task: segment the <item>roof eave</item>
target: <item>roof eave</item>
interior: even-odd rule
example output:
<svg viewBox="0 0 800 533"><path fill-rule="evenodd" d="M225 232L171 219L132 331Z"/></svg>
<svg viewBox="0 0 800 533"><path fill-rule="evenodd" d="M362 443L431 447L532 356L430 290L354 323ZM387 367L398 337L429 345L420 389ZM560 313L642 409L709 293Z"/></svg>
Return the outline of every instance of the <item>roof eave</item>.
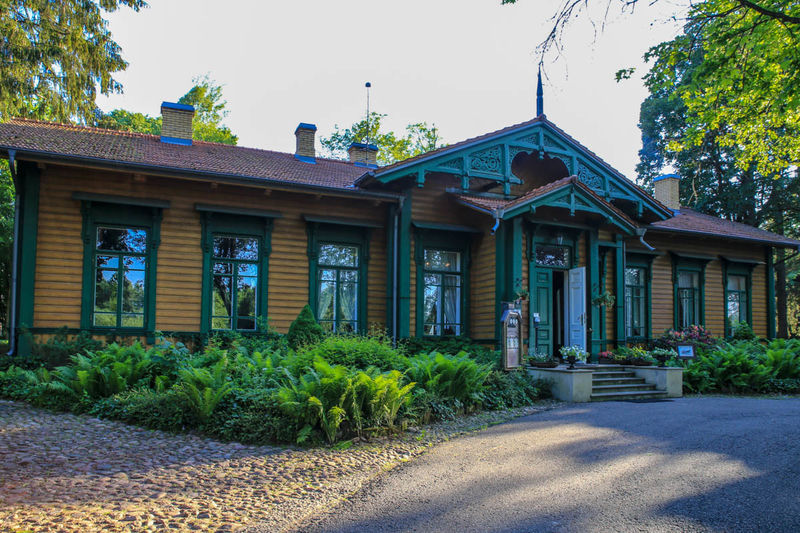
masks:
<svg viewBox="0 0 800 533"><path fill-rule="evenodd" d="M9 149L15 151L17 160L24 159L39 162L59 163L71 165L82 164L102 169L143 172L162 176L180 178L205 179L242 185L259 186L268 186L273 189L294 192L304 192L349 197L366 198L396 202L400 201L403 196L393 193L368 191L361 189L336 187L292 182L278 179L171 167L80 156L72 156L52 152L32 150L6 146L0 146L0 155L7 159Z"/></svg>
<svg viewBox="0 0 800 533"><path fill-rule="evenodd" d="M670 228L666 228L655 226L647 226L648 232L679 233L696 235L731 240L752 242L775 247L800 249L800 241L774 241L763 239L729 235L721 235L718 233L684 229Z"/></svg>

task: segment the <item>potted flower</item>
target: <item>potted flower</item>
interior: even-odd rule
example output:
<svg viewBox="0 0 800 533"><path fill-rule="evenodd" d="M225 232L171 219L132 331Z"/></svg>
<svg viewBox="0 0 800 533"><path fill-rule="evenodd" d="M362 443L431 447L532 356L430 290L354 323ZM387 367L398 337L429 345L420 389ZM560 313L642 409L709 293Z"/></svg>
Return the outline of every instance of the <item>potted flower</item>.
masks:
<svg viewBox="0 0 800 533"><path fill-rule="evenodd" d="M576 345L572 346L565 346L561 347L559 352L563 358L565 358L570 365L567 369L575 369L575 363L579 361L584 363L589 355L584 349Z"/></svg>
<svg viewBox="0 0 800 533"><path fill-rule="evenodd" d="M654 360L647 351L643 348L638 346L629 350L628 355L629 360L628 364L636 366L653 366Z"/></svg>
<svg viewBox="0 0 800 533"><path fill-rule="evenodd" d="M528 359L531 366L537 368L554 368L558 366L558 362L555 361L550 355L542 353L538 353L531 355Z"/></svg>
<svg viewBox="0 0 800 533"><path fill-rule="evenodd" d="M611 351L604 351L599 353L598 359L599 363L604 364L616 364L614 353Z"/></svg>
<svg viewBox="0 0 800 533"><path fill-rule="evenodd" d="M677 357L678 355L676 351L671 349L657 348L651 352L651 356L655 358L659 362L658 366L662 367L666 366L667 361Z"/></svg>
<svg viewBox="0 0 800 533"><path fill-rule="evenodd" d="M515 289L513 294L513 298L515 303L518 308L520 308L523 301L527 300L529 293L527 289L524 286L522 278L517 278L515 281Z"/></svg>
<svg viewBox="0 0 800 533"><path fill-rule="evenodd" d="M591 304L596 307L614 307L616 304L616 298L610 291L606 290L591 300Z"/></svg>

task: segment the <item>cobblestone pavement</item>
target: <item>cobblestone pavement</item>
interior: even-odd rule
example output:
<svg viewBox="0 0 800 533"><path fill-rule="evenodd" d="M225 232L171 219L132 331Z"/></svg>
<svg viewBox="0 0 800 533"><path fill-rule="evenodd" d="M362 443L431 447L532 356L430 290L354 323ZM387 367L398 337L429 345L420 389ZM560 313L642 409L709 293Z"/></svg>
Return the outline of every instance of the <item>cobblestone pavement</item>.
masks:
<svg viewBox="0 0 800 533"><path fill-rule="evenodd" d="M492 424L551 408L553 401L521 409L480 414L407 432L404 436L356 444L345 450L322 448L306 450L224 443L193 435L175 435L99 419L40 410L18 402L0 401L0 531L90 532L95 531L236 531L257 523L262 530L282 531L305 517L333 505L382 472L424 452L431 444Z"/></svg>

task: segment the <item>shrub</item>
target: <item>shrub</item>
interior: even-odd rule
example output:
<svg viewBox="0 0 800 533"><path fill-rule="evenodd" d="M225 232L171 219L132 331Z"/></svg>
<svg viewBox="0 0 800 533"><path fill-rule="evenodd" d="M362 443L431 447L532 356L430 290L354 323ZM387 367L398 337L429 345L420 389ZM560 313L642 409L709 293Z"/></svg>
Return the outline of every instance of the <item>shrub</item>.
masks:
<svg viewBox="0 0 800 533"><path fill-rule="evenodd" d="M736 341L747 340L752 340L756 338L751 326L747 322L741 321L731 325L732 333L732 340Z"/></svg>
<svg viewBox="0 0 800 533"><path fill-rule="evenodd" d="M492 369L490 365L479 364L463 352L455 356L446 355L435 352L427 354L419 354L406 360L407 369L405 373L408 379L417 383L420 388L441 398L458 400L466 409L479 405L483 399L481 394L484 389L484 384Z"/></svg>
<svg viewBox="0 0 800 533"><path fill-rule="evenodd" d="M773 378L780 379L800 379L800 350L796 342L774 341L767 346L765 352L760 356L760 360L770 371Z"/></svg>
<svg viewBox="0 0 800 533"><path fill-rule="evenodd" d="M424 336L404 339L399 343L398 348L407 356L412 356L421 353L435 352L454 356L463 352L480 363L492 365L496 369L502 369L501 352L483 345L474 343L470 338L462 336L428 337Z"/></svg>
<svg viewBox="0 0 800 533"><path fill-rule="evenodd" d="M168 431L184 431L196 426L198 421L187 401L186 396L177 390L157 391L144 387L138 387L98 401L89 409L89 413L94 416L116 420L139 425L152 429Z"/></svg>
<svg viewBox="0 0 800 533"><path fill-rule="evenodd" d="M186 399L190 407L202 422L209 418L219 402L230 392L232 385L227 372L228 361L225 356L210 368L202 368L188 367L180 370L180 381L176 388Z"/></svg>
<svg viewBox="0 0 800 533"><path fill-rule="evenodd" d="M399 352L392 347L389 339L384 337L332 335L324 338L318 343L306 346L298 351L298 356L312 360L316 357L320 357L329 363L335 365L342 365L353 368L365 369L373 365L383 370L396 369L402 363L402 358Z"/></svg>
<svg viewBox="0 0 800 533"><path fill-rule="evenodd" d="M31 347L31 358L49 368L67 364L73 355L100 350L105 344L101 341L93 339L90 333L83 331L76 335L70 335L67 327L62 327L44 343L36 342L33 335L27 330L22 330L22 335L29 339Z"/></svg>
<svg viewBox="0 0 800 533"><path fill-rule="evenodd" d="M296 437L295 421L284 413L280 406L274 390L265 388L247 389L234 389L223 398L203 425L204 433L223 440L232 440L247 444L261 444L277 442L293 442Z"/></svg>
<svg viewBox="0 0 800 533"><path fill-rule="evenodd" d="M687 366L684 372L685 378L690 384L689 388L695 392L716 391L735 393L761 391L771 376L770 369L758 362L749 349L746 343L735 345L726 344L721 347L706 354L701 354Z"/></svg>
<svg viewBox="0 0 800 533"><path fill-rule="evenodd" d="M697 325L693 325L686 328L679 330L672 329L668 330L659 338L654 342L656 348L677 349L677 344L682 343L688 343L694 345L698 353L706 351L716 346L718 341L711 333L702 326Z"/></svg>
<svg viewBox="0 0 800 533"><path fill-rule="evenodd" d="M290 326L287 336L288 343L291 348L297 349L305 345L317 343L324 337L325 333L323 329L317 322L309 305L305 305L297 317Z"/></svg>
<svg viewBox="0 0 800 533"><path fill-rule="evenodd" d="M538 400L550 396L550 387L548 383L532 379L524 369L519 369L508 372L493 370L488 376L485 382L485 389L483 393L482 407L492 410L521 407L529 405Z"/></svg>
<svg viewBox="0 0 800 533"><path fill-rule="evenodd" d="M785 394L800 394L800 379L782 379L772 378L767 381L765 388L766 392Z"/></svg>

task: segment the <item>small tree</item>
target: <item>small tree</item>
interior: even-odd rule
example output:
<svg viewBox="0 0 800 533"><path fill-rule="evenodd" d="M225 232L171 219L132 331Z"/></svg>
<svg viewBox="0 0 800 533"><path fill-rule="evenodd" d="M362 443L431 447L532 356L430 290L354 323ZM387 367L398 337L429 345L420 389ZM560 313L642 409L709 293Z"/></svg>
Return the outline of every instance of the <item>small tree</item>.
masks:
<svg viewBox="0 0 800 533"><path fill-rule="evenodd" d="M290 326L287 336L288 343L294 349L320 341L324 336L325 332L316 320L309 305L305 305L297 317Z"/></svg>

